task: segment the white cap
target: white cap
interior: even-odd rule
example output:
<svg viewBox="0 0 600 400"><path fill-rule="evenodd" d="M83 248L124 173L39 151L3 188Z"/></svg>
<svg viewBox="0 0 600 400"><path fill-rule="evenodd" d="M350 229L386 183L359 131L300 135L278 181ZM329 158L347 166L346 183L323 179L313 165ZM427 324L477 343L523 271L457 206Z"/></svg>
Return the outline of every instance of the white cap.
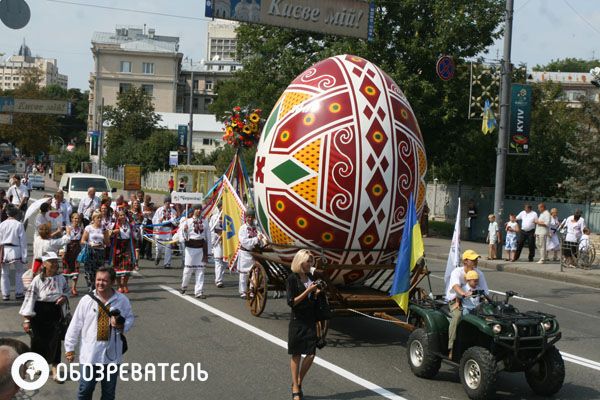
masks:
<svg viewBox="0 0 600 400"><path fill-rule="evenodd" d="M58 260L61 258L54 252L46 252L42 257L42 261L44 262L52 260Z"/></svg>

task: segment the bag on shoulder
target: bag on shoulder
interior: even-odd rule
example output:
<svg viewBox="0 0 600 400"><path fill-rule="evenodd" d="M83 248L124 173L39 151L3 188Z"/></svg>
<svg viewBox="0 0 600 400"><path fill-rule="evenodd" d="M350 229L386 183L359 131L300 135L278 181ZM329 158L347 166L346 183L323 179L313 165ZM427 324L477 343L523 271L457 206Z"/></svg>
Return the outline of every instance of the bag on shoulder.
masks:
<svg viewBox="0 0 600 400"><path fill-rule="evenodd" d="M89 258L89 251L90 253L89 245L85 244L81 249L76 259L76 261L80 264L84 264Z"/></svg>

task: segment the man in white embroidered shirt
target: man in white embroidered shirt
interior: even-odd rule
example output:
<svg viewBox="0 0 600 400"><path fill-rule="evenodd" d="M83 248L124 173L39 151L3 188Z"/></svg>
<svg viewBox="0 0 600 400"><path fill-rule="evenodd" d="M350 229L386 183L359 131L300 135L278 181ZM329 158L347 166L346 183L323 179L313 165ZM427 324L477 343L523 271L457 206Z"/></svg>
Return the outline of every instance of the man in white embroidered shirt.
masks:
<svg viewBox="0 0 600 400"><path fill-rule="evenodd" d="M88 369L93 368L95 377L103 372L101 381L102 399L109 400L115 397L118 368L108 370L108 364L118 364L122 363L123 348L122 333L128 332L132 326L134 319L130 303L127 297L113 289L116 277L115 271L108 267L102 267L97 270L95 281L96 289L89 295L84 296L80 301L74 313L65 337L65 354L67 361L72 362L75 357L75 349L79 343L79 360L82 376L79 383L78 400L91 399L97 382L94 376L90 381L83 378L92 376Z"/></svg>
<svg viewBox="0 0 600 400"><path fill-rule="evenodd" d="M79 202L78 209L78 213L83 216L83 221L85 227L91 222L90 218L94 211L100 209L100 199L96 196L96 192L94 187L90 187L87 192L88 196L84 198Z"/></svg>

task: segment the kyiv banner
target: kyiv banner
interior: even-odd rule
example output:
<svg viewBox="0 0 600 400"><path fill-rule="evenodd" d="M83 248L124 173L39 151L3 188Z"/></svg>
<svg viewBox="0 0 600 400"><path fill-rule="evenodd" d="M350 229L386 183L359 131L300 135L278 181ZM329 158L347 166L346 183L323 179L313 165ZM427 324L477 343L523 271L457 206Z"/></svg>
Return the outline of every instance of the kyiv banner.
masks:
<svg viewBox="0 0 600 400"><path fill-rule="evenodd" d="M511 97L509 143L508 154L526 155L529 153L530 143L531 108L532 94L532 90L529 85L519 84L512 84Z"/></svg>
<svg viewBox="0 0 600 400"><path fill-rule="evenodd" d="M222 200L223 230L222 236L223 250L223 260L228 262L230 270L235 270L235 264L240 246L238 236L239 230L243 224L243 215L245 212L245 207L229 181L224 175L223 179Z"/></svg>

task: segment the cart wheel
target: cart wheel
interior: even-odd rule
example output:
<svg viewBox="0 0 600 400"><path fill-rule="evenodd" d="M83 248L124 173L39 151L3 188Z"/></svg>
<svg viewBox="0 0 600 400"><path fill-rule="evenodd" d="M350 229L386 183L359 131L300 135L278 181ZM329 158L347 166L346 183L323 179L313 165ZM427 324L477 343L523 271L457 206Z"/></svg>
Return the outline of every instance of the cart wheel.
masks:
<svg viewBox="0 0 600 400"><path fill-rule="evenodd" d="M267 299L267 275L263 266L259 264L255 264L250 271L249 274L247 286L247 294L246 303L252 314L257 317L261 315L265 308Z"/></svg>

